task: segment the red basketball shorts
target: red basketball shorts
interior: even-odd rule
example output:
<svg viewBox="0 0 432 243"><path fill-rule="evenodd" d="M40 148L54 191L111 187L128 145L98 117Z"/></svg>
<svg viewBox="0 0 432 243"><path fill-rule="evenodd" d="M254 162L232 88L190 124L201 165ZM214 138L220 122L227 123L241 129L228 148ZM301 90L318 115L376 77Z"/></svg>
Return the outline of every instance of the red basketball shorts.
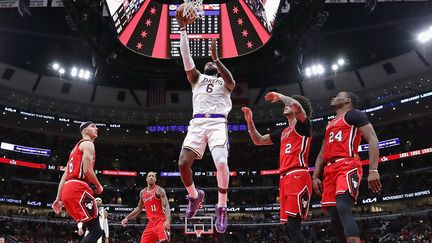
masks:
<svg viewBox="0 0 432 243"><path fill-rule="evenodd" d="M307 217L312 190L312 180L308 170L306 169L296 169L289 172L285 174L281 174L280 185L280 218L281 222L287 222L288 217L296 217L298 216L303 219L306 219Z"/></svg>
<svg viewBox="0 0 432 243"><path fill-rule="evenodd" d="M362 165L361 161L357 158L343 158L337 160L333 163L325 164L324 173L323 187L322 202L322 206L325 207L336 206L336 196L344 193L348 191L355 203L358 196L361 179L363 174Z"/></svg>
<svg viewBox="0 0 432 243"><path fill-rule="evenodd" d="M169 243L170 237L170 232L166 230L165 231L164 223L166 219L167 218L162 218L154 220L149 220L148 224L141 237L141 239L140 243L154 243L164 241L168 241Z"/></svg>
<svg viewBox="0 0 432 243"><path fill-rule="evenodd" d="M65 208L71 217L77 222L82 222L84 223L98 216L98 211L97 206L95 200L93 196L93 191L86 182L81 181L72 179L67 181L62 188L61 199Z"/></svg>

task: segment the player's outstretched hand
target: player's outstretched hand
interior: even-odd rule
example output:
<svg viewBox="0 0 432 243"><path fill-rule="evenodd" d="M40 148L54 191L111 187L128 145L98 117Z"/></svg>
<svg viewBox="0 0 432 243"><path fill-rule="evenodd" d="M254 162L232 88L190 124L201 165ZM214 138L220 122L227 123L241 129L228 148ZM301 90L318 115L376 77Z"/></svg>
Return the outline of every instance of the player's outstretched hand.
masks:
<svg viewBox="0 0 432 243"><path fill-rule="evenodd" d="M276 92L270 92L266 94L264 98L265 98L266 101L271 101L273 103L280 101L280 94Z"/></svg>
<svg viewBox="0 0 432 243"><path fill-rule="evenodd" d="M248 122L251 122L253 118L253 114L250 108L246 107L242 107L241 110L243 111L245 120Z"/></svg>
<svg viewBox="0 0 432 243"><path fill-rule="evenodd" d="M124 227L127 225L128 221L128 220L129 219L125 218L121 221L121 225Z"/></svg>
<svg viewBox="0 0 432 243"><path fill-rule="evenodd" d="M379 173L375 171L370 171L367 179L368 181L368 187L373 193L377 193L381 191L382 187L382 185L380 181L380 177Z"/></svg>
<svg viewBox="0 0 432 243"><path fill-rule="evenodd" d="M177 21L179 25L179 28L182 28L186 26L186 22L185 21L181 10L180 9L179 7L176 11L176 16L175 16Z"/></svg>
<svg viewBox="0 0 432 243"><path fill-rule="evenodd" d="M214 62L215 61L219 58L218 57L216 43L216 39L212 39L212 42L210 46L211 54L211 56Z"/></svg>
<svg viewBox="0 0 432 243"><path fill-rule="evenodd" d="M101 194L102 193L104 189L102 185L98 184L100 185L97 185L95 190L95 194Z"/></svg>
<svg viewBox="0 0 432 243"><path fill-rule="evenodd" d="M314 178L312 182L313 188L313 189L318 196L321 197L323 189L322 187L322 183L320 179L316 178Z"/></svg>
<svg viewBox="0 0 432 243"><path fill-rule="evenodd" d="M51 207L52 207L54 212L57 214L61 212L63 205L62 201L60 199L56 199L53 203Z"/></svg>
<svg viewBox="0 0 432 243"><path fill-rule="evenodd" d="M78 230L78 235L81 236L85 233L84 232L82 228L81 228L79 229Z"/></svg>

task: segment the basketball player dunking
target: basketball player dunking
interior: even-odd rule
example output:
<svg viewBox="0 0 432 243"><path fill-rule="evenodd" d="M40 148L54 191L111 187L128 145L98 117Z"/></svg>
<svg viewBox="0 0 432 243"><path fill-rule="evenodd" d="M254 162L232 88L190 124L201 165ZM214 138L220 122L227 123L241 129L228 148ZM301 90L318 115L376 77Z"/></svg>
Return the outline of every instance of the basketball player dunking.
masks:
<svg viewBox="0 0 432 243"><path fill-rule="evenodd" d="M322 205L325 210L329 211L332 223L335 226L340 242L356 243L360 243L360 234L358 226L354 219L352 212L352 208L357 199L360 184L363 173L362 166L358 153L358 149L362 135L369 144L369 156L370 162L369 167L368 186L375 194L381 190L381 185L378 170L378 161L379 155L378 140L373 127L370 123L365 113L355 108L359 98L353 93L348 91L341 91L331 101L331 106L336 112L336 117L327 124L324 141L322 145L321 150L316 159L315 170L313 176L313 187L318 196L322 196ZM323 178L322 184L320 179L323 174Z"/></svg>
<svg viewBox="0 0 432 243"><path fill-rule="evenodd" d="M144 207L148 220L147 226L145 229L141 237L141 243L170 242L170 229L171 215L169 203L164 189L156 184L156 172L149 172L146 177L147 187L142 190L139 195L139 201L137 207L120 222L125 227L129 220L134 218L140 214Z"/></svg>
<svg viewBox="0 0 432 243"><path fill-rule="evenodd" d="M205 195L204 191L196 189L193 180L191 167L196 159L201 159L208 144L217 172L218 194L218 203L216 206L216 216L215 227L217 232L222 233L226 231L228 225L227 212L227 194L229 182L228 153L228 137L226 124L228 114L232 108L232 104L230 96L235 86L235 82L230 72L222 63L219 59L217 53L215 40L213 40L210 48L213 62L209 62L205 65L204 74L200 73L196 68L189 50L188 39L186 31L186 24L181 12L177 10L176 17L180 27L180 50L188 80L192 86L193 98L193 118L190 122L190 126L186 137L183 143L179 158L179 168L182 181L188 192L188 197L189 203L184 217L190 218L194 217ZM219 73L221 77L217 77Z"/></svg>
<svg viewBox="0 0 432 243"><path fill-rule="evenodd" d="M75 146L71 153L64 173L59 184L57 195L52 207L55 213L59 213L64 205L67 211L76 222L84 224L90 233L82 239L81 243L96 242L102 236L103 232L99 224L98 213L93 191L88 184L93 183L96 187L95 193L98 194L102 193L103 189L94 172L95 156L95 150L93 142L97 138L98 127L92 122L88 121L80 125L80 130L82 138Z"/></svg>
<svg viewBox="0 0 432 243"><path fill-rule="evenodd" d="M304 238L301 231L301 221L307 217L312 190L312 181L308 167L308 158L312 134L312 130L310 117L312 110L311 104L306 97L297 95L290 97L274 92L270 92L265 96L265 100L273 102L281 101L286 105L282 113L288 121L288 126L277 130L270 134L261 135L255 127L252 111L246 107L242 108L249 130L249 134L255 145L277 145L280 149L280 165L279 169L280 173L280 221L287 225L290 242L297 243L304 243Z"/></svg>

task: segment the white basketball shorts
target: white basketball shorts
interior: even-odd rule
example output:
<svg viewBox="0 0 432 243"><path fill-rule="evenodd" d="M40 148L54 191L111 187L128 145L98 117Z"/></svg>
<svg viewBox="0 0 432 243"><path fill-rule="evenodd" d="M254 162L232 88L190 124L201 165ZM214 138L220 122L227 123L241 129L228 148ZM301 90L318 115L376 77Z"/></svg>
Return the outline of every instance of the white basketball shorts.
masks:
<svg viewBox="0 0 432 243"><path fill-rule="evenodd" d="M211 152L215 147L220 147L228 149L228 134L226 122L226 118L195 118L191 120L186 137L185 138L182 147L188 149L192 151L197 154L197 159L201 159L203 156L207 145L207 143Z"/></svg>

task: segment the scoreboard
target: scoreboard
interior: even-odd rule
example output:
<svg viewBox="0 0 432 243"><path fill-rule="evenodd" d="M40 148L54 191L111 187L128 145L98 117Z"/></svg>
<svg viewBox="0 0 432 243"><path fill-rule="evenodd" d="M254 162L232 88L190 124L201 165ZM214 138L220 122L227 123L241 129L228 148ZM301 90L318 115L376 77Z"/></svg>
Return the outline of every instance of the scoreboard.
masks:
<svg viewBox="0 0 432 243"><path fill-rule="evenodd" d="M142 4L144 0L133 0L129 1L107 1L108 9L112 9L113 10L111 16L114 22L115 27L118 33L121 33L125 27L131 20Z"/></svg>
<svg viewBox="0 0 432 243"><path fill-rule="evenodd" d="M201 19L197 19L192 25L187 25L187 30L191 55L193 57L210 57L211 55L209 45L210 47L212 39L215 39L218 47L220 36L220 4L203 4L204 15ZM175 58L180 57L180 41L179 26L175 18L175 12L179 5L169 5L169 13L170 35L169 37L170 57Z"/></svg>
<svg viewBox="0 0 432 243"><path fill-rule="evenodd" d="M210 48L212 40L216 40L219 57L228 58L244 55L254 51L262 46L269 40L276 15L278 11L280 0L233 0L222 3L216 4L203 4L203 17L187 27L189 45L192 57L197 58L207 58L211 57ZM174 15L179 5L178 1L165 3L154 0L105 0L106 4L118 34L119 40L130 50L142 55L163 59L180 58L180 40L179 27Z"/></svg>

